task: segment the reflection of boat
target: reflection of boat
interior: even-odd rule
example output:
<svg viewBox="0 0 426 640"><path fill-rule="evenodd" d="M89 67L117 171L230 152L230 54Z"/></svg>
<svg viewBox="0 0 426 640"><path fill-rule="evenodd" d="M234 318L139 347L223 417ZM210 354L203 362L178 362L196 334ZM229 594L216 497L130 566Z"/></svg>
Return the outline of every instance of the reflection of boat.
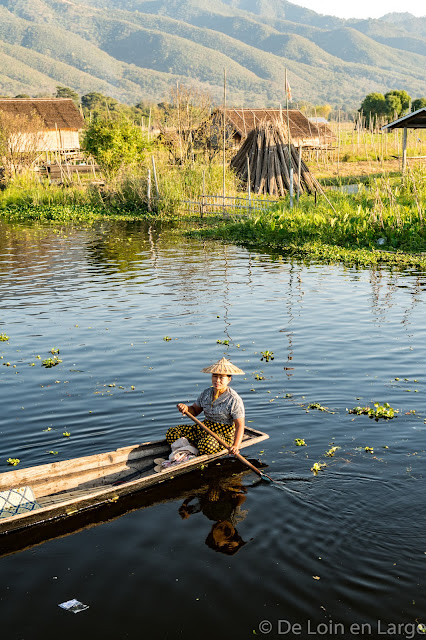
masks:
<svg viewBox="0 0 426 640"><path fill-rule="evenodd" d="M105 506L115 506L122 497L144 490L161 486L164 499L177 480L171 481L181 475L204 467L216 459L227 455L227 451L223 450L215 454L199 456L185 463L167 469L159 473L154 472L154 459L168 454L170 448L164 439L139 445L121 448L111 452L13 471L0 474L0 491L3 495L7 490L29 487L35 498L35 505L23 503L15 515L0 518L0 531L2 543L7 541L11 535L32 532L29 539L34 542L35 527L40 527L62 519L67 522L69 518ZM250 428L246 428L241 448L256 444L270 436Z"/></svg>

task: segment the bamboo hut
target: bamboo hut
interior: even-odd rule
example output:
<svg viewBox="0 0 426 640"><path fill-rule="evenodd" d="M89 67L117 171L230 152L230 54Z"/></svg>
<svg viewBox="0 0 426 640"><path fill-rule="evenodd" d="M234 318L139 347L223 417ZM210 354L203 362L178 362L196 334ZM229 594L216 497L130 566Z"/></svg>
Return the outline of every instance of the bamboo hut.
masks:
<svg viewBox="0 0 426 640"><path fill-rule="evenodd" d="M238 147L254 129L264 122L287 124L287 111L283 109L260 108L256 109L244 108L226 108L225 113L227 134L228 138L232 138L233 146ZM299 109L288 109L288 118L292 143L296 147L301 147L309 149L326 149L331 147L335 141L335 137L328 125L312 123ZM223 109L219 108L213 114L213 123L217 123L220 128L220 122L223 122Z"/></svg>
<svg viewBox="0 0 426 640"><path fill-rule="evenodd" d="M290 189L290 169L292 169L293 181L293 192L297 193L321 191L318 181L311 175L307 166L301 157L300 151L293 144L289 145L287 127L280 123L262 122L249 133L238 152L231 161L231 165L244 183L250 183L251 192L258 194L268 194L274 196L285 196ZM299 178L299 165L300 167L300 181Z"/></svg>
<svg viewBox="0 0 426 640"><path fill-rule="evenodd" d="M51 98L0 98L0 111L13 117L19 128L19 119L28 120L32 118L40 124L41 131L22 132L18 130L14 132L16 152L25 153L29 146L33 146L36 140L38 152L51 152L68 153L80 151L79 132L84 128L84 121L77 107L71 99Z"/></svg>

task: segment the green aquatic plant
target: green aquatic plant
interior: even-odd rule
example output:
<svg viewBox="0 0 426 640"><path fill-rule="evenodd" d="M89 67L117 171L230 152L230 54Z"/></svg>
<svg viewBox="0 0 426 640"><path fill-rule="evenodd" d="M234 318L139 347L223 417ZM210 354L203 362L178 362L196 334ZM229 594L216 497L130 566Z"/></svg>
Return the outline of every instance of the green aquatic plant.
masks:
<svg viewBox="0 0 426 640"><path fill-rule="evenodd" d="M62 362L57 356L52 357L54 358L50 358L50 357L45 360L42 361L42 366L44 366L46 368L51 368Z"/></svg>
<svg viewBox="0 0 426 640"><path fill-rule="evenodd" d="M262 356L261 359L261 361L266 360L264 361L269 362L269 360L274 360L274 353L271 351L265 350L267 351L262 351L260 352Z"/></svg>
<svg viewBox="0 0 426 640"><path fill-rule="evenodd" d="M332 411L327 407L325 407L321 405L318 403L310 403L307 408L309 409L313 409L329 413L333 414L336 413Z"/></svg>
<svg viewBox="0 0 426 640"><path fill-rule="evenodd" d="M334 446L329 449L329 450L325 452L325 455L328 457L332 457L335 455L336 451L340 449L340 447L338 446Z"/></svg>
<svg viewBox="0 0 426 640"><path fill-rule="evenodd" d="M14 458L8 458L7 461L8 464L13 466L17 466L20 462L20 459Z"/></svg>
<svg viewBox="0 0 426 640"><path fill-rule="evenodd" d="M378 403L374 403L374 408L370 408L369 406L361 407L362 406L357 406L347 411L351 414L362 415L366 415L377 420L380 418L391 419L400 411L392 408L389 404L385 402L382 406Z"/></svg>
<svg viewBox="0 0 426 640"><path fill-rule="evenodd" d="M257 373L253 375L256 380L264 380L265 378L264 376L258 373Z"/></svg>
<svg viewBox="0 0 426 640"><path fill-rule="evenodd" d="M297 447L298 446L307 446L305 440L300 438L295 438L294 441Z"/></svg>
<svg viewBox="0 0 426 640"><path fill-rule="evenodd" d="M5 333L1 333L0 336L0 341L8 341L9 339L9 335L8 337Z"/></svg>
<svg viewBox="0 0 426 640"><path fill-rule="evenodd" d="M369 452L371 454L375 453L374 452L374 448L372 447L365 446L364 449L364 451Z"/></svg>
<svg viewBox="0 0 426 640"><path fill-rule="evenodd" d="M327 466L327 464L322 462L317 462L315 463L314 463L310 470L316 475Z"/></svg>
<svg viewBox="0 0 426 640"><path fill-rule="evenodd" d="M71 433L66 431L61 434L65 437L70 437L71 435Z"/></svg>
<svg viewBox="0 0 426 640"><path fill-rule="evenodd" d="M172 340L173 339L169 336L165 336L164 338L163 336L163 341L167 341L167 342Z"/></svg>
<svg viewBox="0 0 426 640"><path fill-rule="evenodd" d="M228 345L229 345L229 339L222 340L218 339L216 341L217 344Z"/></svg>

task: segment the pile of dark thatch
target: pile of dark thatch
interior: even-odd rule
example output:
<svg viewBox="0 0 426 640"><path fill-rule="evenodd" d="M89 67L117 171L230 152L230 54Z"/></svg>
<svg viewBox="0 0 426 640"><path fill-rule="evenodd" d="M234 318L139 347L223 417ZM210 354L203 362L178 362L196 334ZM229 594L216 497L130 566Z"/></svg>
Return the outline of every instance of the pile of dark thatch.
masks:
<svg viewBox="0 0 426 640"><path fill-rule="evenodd" d="M266 122L251 131L237 153L231 161L231 165L243 182L248 183L248 177L250 173L250 186L253 193L280 196L284 196L290 191L290 165L293 169L293 194L297 193L299 180L298 175L298 151L291 143L289 148L286 126L278 122L274 123ZM310 173L306 163L301 159L300 184L300 193L306 192L311 193L322 190L319 183Z"/></svg>

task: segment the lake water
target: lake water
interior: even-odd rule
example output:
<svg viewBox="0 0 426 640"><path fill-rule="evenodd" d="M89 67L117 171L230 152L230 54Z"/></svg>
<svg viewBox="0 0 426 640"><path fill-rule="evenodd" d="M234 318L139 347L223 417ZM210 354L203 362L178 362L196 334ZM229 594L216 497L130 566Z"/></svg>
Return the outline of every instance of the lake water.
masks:
<svg viewBox="0 0 426 640"><path fill-rule="evenodd" d="M173 230L136 223L102 223L91 227L0 224L0 332L10 337L0 344L1 417L0 471L8 471L7 458L20 458L19 468L96 453L162 437L167 427L181 422L175 406L178 401L192 402L211 380L199 370L225 355L246 372L232 382L245 401L248 425L269 433L270 439L244 452L266 464L275 484L259 483L253 474L233 475L219 472L206 483L198 477L181 494L147 506L136 501L123 516L0 558L0 617L5 638L21 640L92 638L236 638L412 638L421 636L416 624L426 623L426 552L424 499L426 343L425 319L426 274L413 271L399 272L304 263L211 242L184 239ZM243 543L235 555L216 552L207 542L220 510L231 518ZM389 421L349 414L346 409L387 402L400 413ZM57 607L73 597L90 606L76 616ZM42 364L58 348L61 364L47 370ZM319 460L328 464L315 477L310 468ZM272 351L275 359L261 362L262 350ZM333 446L340 447L331 458L324 454ZM329 411L306 408L315 402ZM305 439L306 446L296 446L295 438ZM236 507L235 494L246 498Z"/></svg>

